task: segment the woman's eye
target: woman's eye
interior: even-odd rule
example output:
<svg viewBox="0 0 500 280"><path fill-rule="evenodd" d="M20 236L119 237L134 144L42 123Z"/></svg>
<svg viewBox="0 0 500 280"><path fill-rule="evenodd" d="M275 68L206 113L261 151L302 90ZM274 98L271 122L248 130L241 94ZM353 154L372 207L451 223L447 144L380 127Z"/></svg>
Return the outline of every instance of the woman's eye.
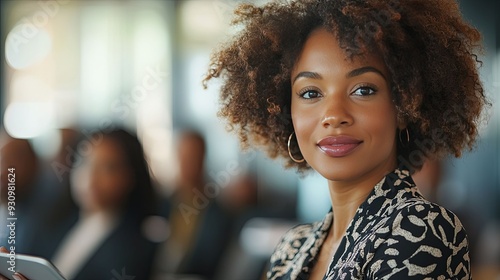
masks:
<svg viewBox="0 0 500 280"><path fill-rule="evenodd" d="M372 95L376 93L376 90L370 87L360 87L354 91L353 94L354 95L363 96L367 96Z"/></svg>
<svg viewBox="0 0 500 280"><path fill-rule="evenodd" d="M308 90L306 91L301 93L300 96L305 99L311 99L320 97L321 95L320 93L314 90Z"/></svg>

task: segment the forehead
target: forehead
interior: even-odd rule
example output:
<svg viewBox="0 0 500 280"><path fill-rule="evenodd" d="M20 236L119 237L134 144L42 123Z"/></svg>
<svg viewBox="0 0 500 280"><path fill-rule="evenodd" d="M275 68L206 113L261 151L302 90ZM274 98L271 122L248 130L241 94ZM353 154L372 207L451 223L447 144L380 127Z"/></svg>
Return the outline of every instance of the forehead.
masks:
<svg viewBox="0 0 500 280"><path fill-rule="evenodd" d="M382 59L375 51L371 52L369 50L363 54L353 56L349 57L346 51L342 49L338 40L334 33L333 33L321 27L312 31L304 44L292 71L292 76L297 73L302 71L329 72L333 70L342 72L351 70L355 68L366 66L373 66L380 70L386 75L388 71Z"/></svg>

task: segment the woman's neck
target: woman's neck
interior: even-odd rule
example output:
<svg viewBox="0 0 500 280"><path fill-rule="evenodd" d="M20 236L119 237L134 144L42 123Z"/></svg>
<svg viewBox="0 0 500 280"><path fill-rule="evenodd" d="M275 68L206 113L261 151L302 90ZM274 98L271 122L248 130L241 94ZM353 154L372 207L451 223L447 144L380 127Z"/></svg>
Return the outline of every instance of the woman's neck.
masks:
<svg viewBox="0 0 500 280"><path fill-rule="evenodd" d="M328 181L333 213L333 222L329 236L335 242L339 242L344 235L357 210L360 206L367 198L374 188L376 184L380 182L388 173L394 170L396 165L389 165L378 170L375 170L366 176L350 182L342 181Z"/></svg>
<svg viewBox="0 0 500 280"><path fill-rule="evenodd" d="M91 209L81 209L79 215L81 219L85 219L99 217L112 220L119 216L120 211L118 209L112 208L93 208Z"/></svg>
<svg viewBox="0 0 500 280"><path fill-rule="evenodd" d="M369 187L368 185L361 187L356 187L351 189L343 188L337 188L331 184L329 184L330 195L332 203L333 217L333 222L330 233L334 243L341 240L346 231L348 226L360 205L364 202L369 194L372 190L373 186Z"/></svg>

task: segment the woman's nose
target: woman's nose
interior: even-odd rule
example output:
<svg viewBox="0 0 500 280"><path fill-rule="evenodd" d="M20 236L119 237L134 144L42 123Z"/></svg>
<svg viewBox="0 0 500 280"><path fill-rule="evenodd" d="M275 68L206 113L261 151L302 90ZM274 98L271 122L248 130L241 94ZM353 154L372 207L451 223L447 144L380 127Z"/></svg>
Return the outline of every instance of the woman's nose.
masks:
<svg viewBox="0 0 500 280"><path fill-rule="evenodd" d="M345 126L351 126L354 120L350 111L350 107L346 98L341 96L337 97L332 97L325 100L325 105L322 122L323 127L328 128L339 128Z"/></svg>

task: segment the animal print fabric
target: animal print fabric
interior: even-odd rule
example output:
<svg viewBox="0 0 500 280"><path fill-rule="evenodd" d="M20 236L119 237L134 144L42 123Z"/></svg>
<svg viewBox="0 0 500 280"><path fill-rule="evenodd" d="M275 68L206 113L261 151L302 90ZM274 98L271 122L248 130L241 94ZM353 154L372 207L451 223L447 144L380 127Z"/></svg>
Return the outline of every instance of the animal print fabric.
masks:
<svg viewBox="0 0 500 280"><path fill-rule="evenodd" d="M410 176L409 171L399 167L379 182L363 204L359 207L330 263L324 279L328 280L347 279L422 279L471 279L469 253L467 235L459 219L451 212L440 206L425 200L419 192ZM293 228L282 238L271 258L271 265L266 277L271 280L298 279L303 280L308 279L319 252L333 221L333 215L331 210L322 222L300 225Z"/></svg>

